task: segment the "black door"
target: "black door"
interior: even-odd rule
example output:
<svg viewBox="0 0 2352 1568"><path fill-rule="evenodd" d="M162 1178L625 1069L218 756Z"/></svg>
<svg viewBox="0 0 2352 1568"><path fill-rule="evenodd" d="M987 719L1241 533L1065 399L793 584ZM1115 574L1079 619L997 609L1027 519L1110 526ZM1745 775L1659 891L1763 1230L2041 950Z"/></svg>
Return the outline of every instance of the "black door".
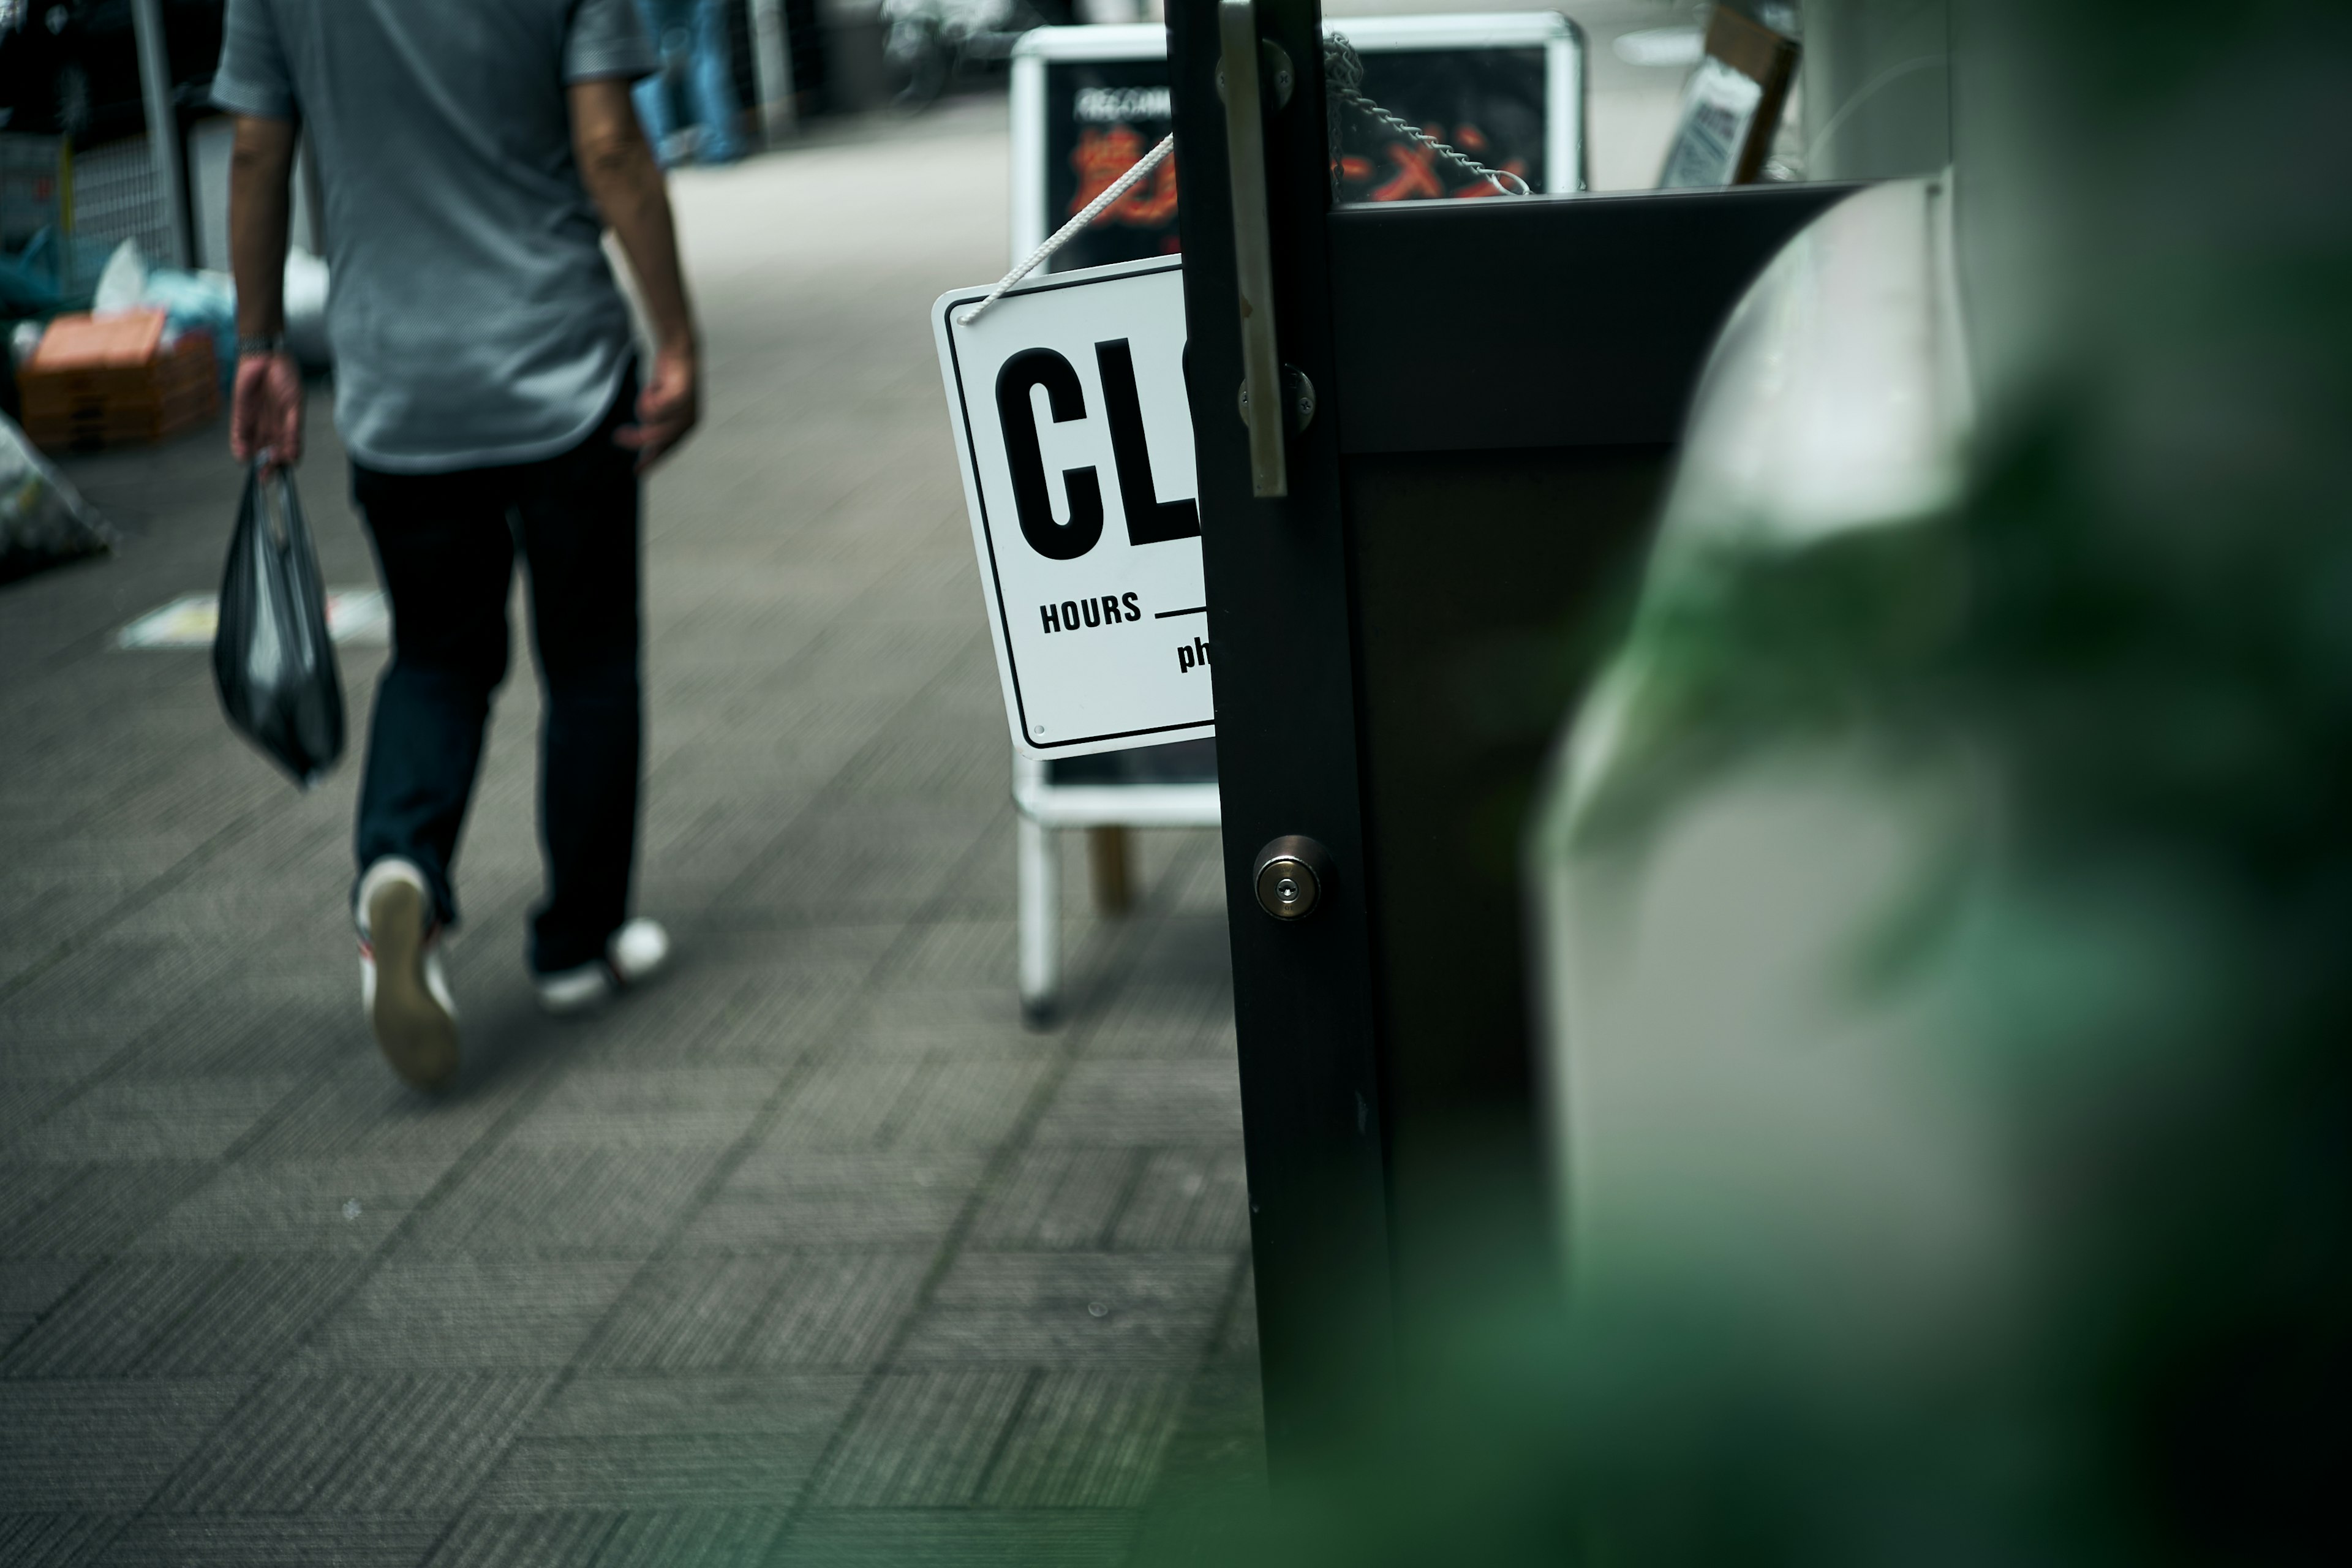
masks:
<svg viewBox="0 0 2352 1568"><path fill-rule="evenodd" d="M1520 834L1541 765L1640 561L1684 407L1714 333L1739 291L1786 237L1844 191L1822 185L1600 197L1569 195L1338 206L1317 0L1170 0L1169 19L1181 186L1192 401L1208 581L1228 899L1270 1451L1277 1468L1374 1415L1443 1335L1471 1331L1490 1304L1519 1302L1551 1276L1543 1147L1532 1089L1528 937L1517 870ZM1257 113L1230 118L1218 85L1255 76ZM1313 907L1297 919L1270 913L1305 880ZM1260 396L1255 437L1243 395L1254 353Z"/></svg>

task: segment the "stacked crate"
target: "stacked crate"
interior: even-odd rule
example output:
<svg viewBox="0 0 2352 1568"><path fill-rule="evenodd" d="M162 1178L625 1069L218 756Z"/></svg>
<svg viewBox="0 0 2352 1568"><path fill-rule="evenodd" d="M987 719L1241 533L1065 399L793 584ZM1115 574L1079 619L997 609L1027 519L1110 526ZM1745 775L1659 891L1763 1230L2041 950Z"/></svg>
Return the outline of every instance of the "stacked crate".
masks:
<svg viewBox="0 0 2352 1568"><path fill-rule="evenodd" d="M163 344L164 317L160 310L140 310L105 318L63 317L52 322L35 353L18 374L24 429L36 445L53 451L158 442L210 422L217 414L219 396L215 353L208 335L191 331L167 346Z"/></svg>

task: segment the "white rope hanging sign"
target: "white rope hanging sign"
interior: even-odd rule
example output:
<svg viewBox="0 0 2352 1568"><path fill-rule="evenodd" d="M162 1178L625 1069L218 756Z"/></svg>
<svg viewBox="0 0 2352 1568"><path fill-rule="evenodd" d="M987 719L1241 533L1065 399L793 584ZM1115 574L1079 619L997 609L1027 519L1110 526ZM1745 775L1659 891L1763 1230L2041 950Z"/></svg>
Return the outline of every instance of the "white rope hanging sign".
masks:
<svg viewBox="0 0 2352 1568"><path fill-rule="evenodd" d="M1160 166L1172 153L1175 138L1172 132L1003 278L982 300L955 318L960 325L968 327L1016 284L1070 241L1105 210Z"/></svg>

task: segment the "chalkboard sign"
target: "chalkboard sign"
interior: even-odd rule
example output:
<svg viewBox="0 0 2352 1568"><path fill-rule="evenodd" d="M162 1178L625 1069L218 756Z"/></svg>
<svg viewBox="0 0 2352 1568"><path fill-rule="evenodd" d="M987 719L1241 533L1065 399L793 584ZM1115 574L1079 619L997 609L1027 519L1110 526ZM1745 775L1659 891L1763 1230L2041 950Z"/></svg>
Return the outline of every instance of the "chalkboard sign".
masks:
<svg viewBox="0 0 2352 1568"><path fill-rule="evenodd" d="M1362 94L1385 110L1483 165L1518 176L1536 191L1549 189L1546 139L1546 60L1543 47L1368 49L1358 44L1364 64ZM1489 197L1501 194L1493 183L1472 175L1354 105L1342 102L1339 118L1339 200L1363 202ZM1352 43L1360 24L1349 25Z"/></svg>
<svg viewBox="0 0 2352 1568"><path fill-rule="evenodd" d="M1556 12L1496 16L1350 18L1326 28L1344 35L1364 60L1363 95L1391 113L1486 165L1519 176L1536 192L1584 189L1581 37L1572 23ZM1035 29L1015 51L1013 73L1013 255L1017 260L1082 208L1172 128L1163 28L1143 26ZM1342 105L1336 191L1339 201L1476 199L1499 193L1357 106ZM1178 246L1176 210L1181 155L1128 194L1048 261L1058 271L1174 253Z"/></svg>
<svg viewBox="0 0 2352 1568"><path fill-rule="evenodd" d="M1045 145L1045 234L1079 212L1172 129L1168 68L1164 57L1147 59L1055 61L1046 65ZM1172 156L1149 178L1129 191L1048 262L1057 271L1171 254L1178 249L1177 208L1178 160ZM1146 30L1164 43L1164 35L1153 27Z"/></svg>

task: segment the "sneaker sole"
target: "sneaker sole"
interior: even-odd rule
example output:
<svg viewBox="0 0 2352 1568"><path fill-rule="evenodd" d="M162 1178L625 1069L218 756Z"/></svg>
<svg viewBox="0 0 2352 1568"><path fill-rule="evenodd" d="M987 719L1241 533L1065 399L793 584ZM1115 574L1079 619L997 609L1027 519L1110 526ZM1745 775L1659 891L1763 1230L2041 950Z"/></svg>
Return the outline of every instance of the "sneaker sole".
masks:
<svg viewBox="0 0 2352 1568"><path fill-rule="evenodd" d="M410 1086L430 1092L445 1087L457 1076L459 1061L456 1023L425 984L422 951L426 921L422 892L412 884L394 881L377 890L370 900L367 916L376 967L376 986L371 1024L381 1050L395 1073Z"/></svg>

